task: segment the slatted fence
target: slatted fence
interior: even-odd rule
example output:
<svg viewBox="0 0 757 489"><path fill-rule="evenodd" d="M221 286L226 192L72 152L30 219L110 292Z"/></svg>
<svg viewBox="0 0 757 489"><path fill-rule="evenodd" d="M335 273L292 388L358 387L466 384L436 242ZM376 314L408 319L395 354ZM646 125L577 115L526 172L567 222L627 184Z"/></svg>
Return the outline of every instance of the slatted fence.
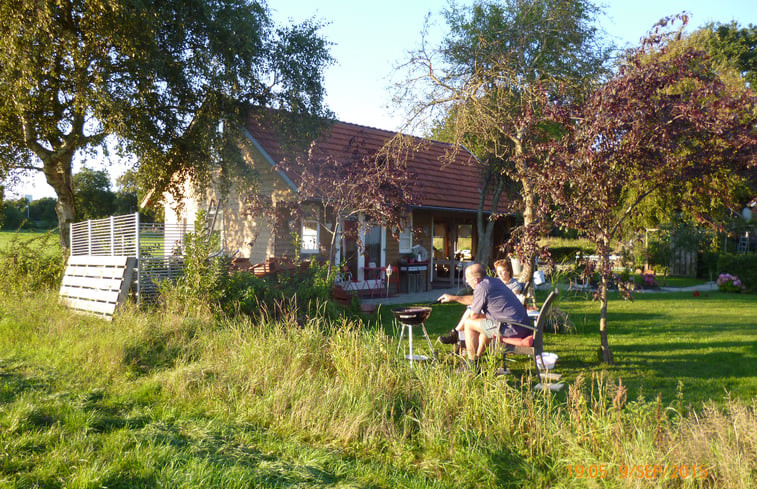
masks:
<svg viewBox="0 0 757 489"><path fill-rule="evenodd" d="M148 301L156 297L160 282L177 278L183 273L183 258L182 253L187 230L181 226L171 226L160 223L141 223L138 212L130 215L114 216L105 219L89 220L73 224L70 228L70 250L71 258L80 256L97 257L129 257L135 260L135 273L130 281L131 291L135 294L137 302Z"/></svg>

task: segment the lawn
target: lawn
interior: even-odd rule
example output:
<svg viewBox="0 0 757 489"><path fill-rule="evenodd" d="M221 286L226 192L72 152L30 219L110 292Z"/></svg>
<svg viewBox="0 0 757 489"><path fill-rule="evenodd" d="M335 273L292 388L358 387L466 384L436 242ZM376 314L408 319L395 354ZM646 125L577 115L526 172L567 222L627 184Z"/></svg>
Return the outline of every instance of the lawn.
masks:
<svg viewBox="0 0 757 489"><path fill-rule="evenodd" d="M50 240L51 248L51 252L60 252L58 236L57 231L0 231L0 249L7 247L12 242L15 240L19 240L28 241L42 238L49 233L53 234L55 238Z"/></svg>
<svg viewBox="0 0 757 489"><path fill-rule="evenodd" d="M609 341L617 364L611 366L599 363L599 305L582 294L564 293L557 305L569 314L574 330L569 333L545 334L545 350L559 354L557 370L569 384L580 374L605 371L614 382L622 381L633 394L652 400L660 393L665 403L681 397L688 403L697 406L710 399L723 403L729 396L747 401L757 397L757 347L757 299L754 295L728 294L715 291L695 296L692 292L636 293L633 301L624 301L613 293L608 308ZM453 348L436 342L436 337L454 327L465 307L455 304L432 305L433 311L426 325L435 347L443 356ZM398 337L390 309L385 307L380 311L382 324L389 336ZM428 349L426 343L416 336L414 348L425 354ZM515 365L522 370L530 366L528 361ZM539 293L537 299L543 301L546 293Z"/></svg>
<svg viewBox="0 0 757 489"><path fill-rule="evenodd" d="M449 347L443 346L441 361L419 364L413 371L395 351L397 335L387 307L379 311L383 321L365 324L354 321L256 322L220 317L200 317L127 308L111 322L70 313L57 306L55 293L13 296L0 291L0 487L242 488L247 487L495 488L500 487L703 487L752 488L757 480L757 424L754 374L757 307L754 297L711 293L709 297L678 293L643 294L632 303L613 298L610 305L610 339L618 365L608 367L597 362L597 304L568 294L560 303L576 325L573 333L546 336L547 349L559 353L558 369L568 386L557 394L534 391L526 362L516 365L508 378L454 374ZM434 339L454 325L463 306L436 305L427 324ZM687 477L664 481L655 476L629 477L629 468L647 466L687 467ZM617 384L620 378L629 388L627 399ZM710 396L718 405L702 404Z"/></svg>

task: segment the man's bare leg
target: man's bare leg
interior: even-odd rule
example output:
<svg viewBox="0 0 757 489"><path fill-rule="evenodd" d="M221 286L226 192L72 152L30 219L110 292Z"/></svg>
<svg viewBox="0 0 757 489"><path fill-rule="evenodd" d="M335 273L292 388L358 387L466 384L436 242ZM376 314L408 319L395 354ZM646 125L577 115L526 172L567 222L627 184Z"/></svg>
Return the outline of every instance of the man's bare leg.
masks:
<svg viewBox="0 0 757 489"><path fill-rule="evenodd" d="M469 327L469 322L466 322L464 330L465 334L466 348L469 360L474 361L476 360L476 353L478 349L479 340L480 332L475 330L473 327Z"/></svg>

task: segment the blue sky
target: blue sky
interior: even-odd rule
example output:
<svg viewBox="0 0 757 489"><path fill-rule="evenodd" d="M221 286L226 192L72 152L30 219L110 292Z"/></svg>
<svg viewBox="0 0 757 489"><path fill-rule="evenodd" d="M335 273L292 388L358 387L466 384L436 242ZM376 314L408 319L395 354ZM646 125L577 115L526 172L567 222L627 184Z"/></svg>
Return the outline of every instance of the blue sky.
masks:
<svg viewBox="0 0 757 489"><path fill-rule="evenodd" d="M339 120L397 131L402 123L401 114L391 106L391 85L394 68L407 58L407 52L420 45L421 31L427 14L431 13L432 34L442 36L444 26L439 12L447 6L446 0L386 0L379 2L360 2L353 0L330 0L319 2L308 0L271 0L269 5L278 23L293 20L297 22L313 17L329 23L323 30L326 38L333 42L332 52L337 64L327 71L325 79L328 103ZM757 24L757 0L601 0L597 0L598 4L604 4L606 13L600 20L600 25L618 45L636 45L655 23L662 18L685 10L691 14L690 26L699 27L711 21L728 22L735 19L740 25ZM470 5L472 0L458 0L457 4Z"/></svg>
<svg viewBox="0 0 757 489"><path fill-rule="evenodd" d="M324 74L328 105L339 120L396 131L402 124L402 113L391 105L392 82L399 80L394 68L407 59L409 51L419 46L426 16L430 14L431 37L438 39L443 35L444 27L439 12L447 6L447 0L389 0L365 2L354 0L269 0L269 6L276 22L280 24L315 18L326 24L322 30L323 36L332 43L331 52L336 61ZM685 10L691 14L690 28L696 28L713 21L725 23L735 19L740 25L757 24L757 0L604 0L606 14L600 20L600 25L617 45L635 45L659 19ZM53 190L40 178L29 178L11 194L7 192L6 197L32 194L34 199L54 195ZM114 180L125 169L116 165L109 170ZM85 166L96 169L103 168L99 161L88 161ZM459 0L457 4L468 5L472 0Z"/></svg>

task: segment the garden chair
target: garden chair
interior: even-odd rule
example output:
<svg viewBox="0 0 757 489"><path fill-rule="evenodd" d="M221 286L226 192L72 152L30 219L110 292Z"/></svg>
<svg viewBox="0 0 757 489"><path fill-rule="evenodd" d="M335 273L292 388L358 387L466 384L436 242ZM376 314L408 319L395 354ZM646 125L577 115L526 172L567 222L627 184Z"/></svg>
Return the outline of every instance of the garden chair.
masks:
<svg viewBox="0 0 757 489"><path fill-rule="evenodd" d="M516 323L511 323L528 328L533 331L533 334L524 338L507 338L500 336L496 337L496 341L492 341L490 347L493 351L502 348L502 367L498 369L497 374L502 375L508 373L506 362L508 354L527 355L533 358L536 371L540 381L545 382L560 380L560 374L550 373L544 366L546 362L544 361L543 338L544 327L548 320L548 313L554 301L559 293L558 289L554 289L549 295L542 305L535 325L531 325Z"/></svg>

